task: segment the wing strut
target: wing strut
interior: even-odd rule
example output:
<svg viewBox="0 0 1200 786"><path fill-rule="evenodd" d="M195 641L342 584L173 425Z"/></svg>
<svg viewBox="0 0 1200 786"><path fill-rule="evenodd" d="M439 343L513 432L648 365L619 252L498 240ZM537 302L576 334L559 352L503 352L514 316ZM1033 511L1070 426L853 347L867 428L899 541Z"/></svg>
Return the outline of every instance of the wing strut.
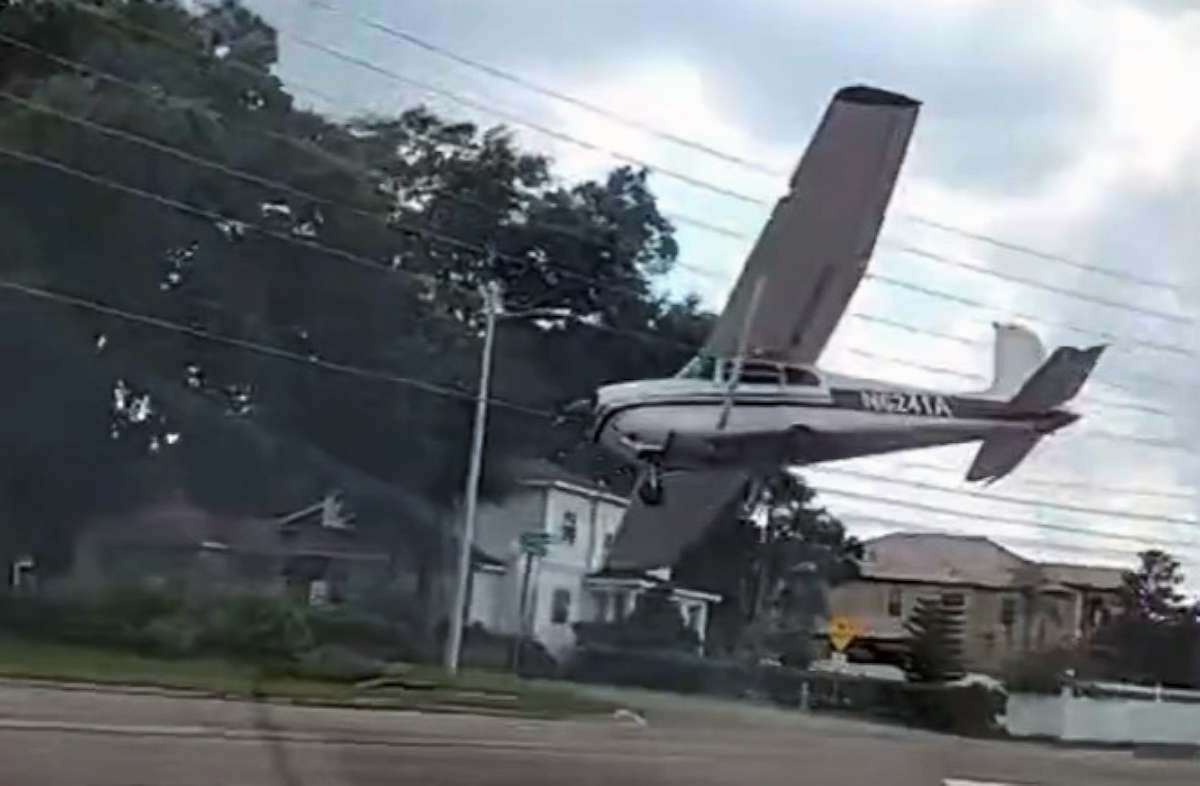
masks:
<svg viewBox="0 0 1200 786"><path fill-rule="evenodd" d="M736 389L741 379L745 358L749 348L751 328L758 310L766 280L765 277L760 277L755 284L739 338L737 350L731 375L726 390L725 397L718 421L718 430L724 430L733 406Z"/></svg>

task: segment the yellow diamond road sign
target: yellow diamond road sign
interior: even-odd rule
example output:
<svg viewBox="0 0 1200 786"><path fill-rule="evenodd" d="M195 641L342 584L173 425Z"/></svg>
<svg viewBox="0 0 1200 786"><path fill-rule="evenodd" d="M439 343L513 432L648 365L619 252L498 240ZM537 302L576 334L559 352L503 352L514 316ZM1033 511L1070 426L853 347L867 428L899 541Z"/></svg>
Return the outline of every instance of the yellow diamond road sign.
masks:
<svg viewBox="0 0 1200 786"><path fill-rule="evenodd" d="M838 652L843 652L858 634L858 628L850 618L838 615L830 620L828 634L829 640L833 648Z"/></svg>

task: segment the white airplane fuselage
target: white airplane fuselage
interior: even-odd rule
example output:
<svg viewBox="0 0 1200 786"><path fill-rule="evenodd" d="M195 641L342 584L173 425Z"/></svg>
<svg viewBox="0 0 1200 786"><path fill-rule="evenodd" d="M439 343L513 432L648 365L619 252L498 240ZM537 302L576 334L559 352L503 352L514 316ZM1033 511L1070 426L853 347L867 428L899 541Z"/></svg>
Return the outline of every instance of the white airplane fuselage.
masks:
<svg viewBox="0 0 1200 786"><path fill-rule="evenodd" d="M652 452L667 469L754 465L805 464L918 448L969 442L1005 433L1049 433L1076 420L1076 414L1059 409L1044 413L1019 415L1008 412L1004 401L979 395L947 394L874 380L813 372L821 384L796 385L744 382L737 385L725 424L721 424L729 390L720 380L677 377L636 381L605 386L598 391L593 439L629 461L644 460Z"/></svg>

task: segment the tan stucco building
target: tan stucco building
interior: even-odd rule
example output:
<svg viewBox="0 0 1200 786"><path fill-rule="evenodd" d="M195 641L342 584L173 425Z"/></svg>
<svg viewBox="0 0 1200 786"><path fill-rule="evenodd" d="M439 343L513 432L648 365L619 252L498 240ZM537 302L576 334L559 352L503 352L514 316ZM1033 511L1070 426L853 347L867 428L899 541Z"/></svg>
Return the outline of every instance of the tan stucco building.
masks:
<svg viewBox="0 0 1200 786"><path fill-rule="evenodd" d="M920 598L936 598L964 605L963 649L968 670L999 674L1010 661L1025 654L1048 650L1087 638L1118 606L1123 571L1115 568L1037 562L1025 558L986 538L933 534L894 533L865 542L860 578L834 588L830 594L829 615L849 617L861 632L849 651L851 660L893 661L904 651L905 625Z"/></svg>

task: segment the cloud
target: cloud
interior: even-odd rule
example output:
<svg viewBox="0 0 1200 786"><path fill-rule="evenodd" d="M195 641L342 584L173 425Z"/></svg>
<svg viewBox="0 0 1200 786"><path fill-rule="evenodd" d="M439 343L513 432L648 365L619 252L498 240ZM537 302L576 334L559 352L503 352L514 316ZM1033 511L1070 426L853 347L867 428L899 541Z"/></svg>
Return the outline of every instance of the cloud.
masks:
<svg viewBox="0 0 1200 786"><path fill-rule="evenodd" d="M634 0L565 4L543 0L466 0L449 5L405 0L359 0L342 4L345 9L390 22L482 60L564 89L604 82L615 72L654 71L663 61L690 63L707 104L722 110L756 140L788 152L778 163L788 169L834 89L862 80L910 93L926 102L927 110L911 168L918 177L932 177L953 187L994 192L1024 192L1035 188L1073 156L1075 138L1086 128L1097 103L1098 86L1093 78L1101 53L1071 27L1078 19L1044 12L1041 2L899 3L882 0L859 0L835 4L800 4L776 0L744 5L735 14L723 0L645 3ZM352 41L355 53L413 72L430 71L443 79L471 81L471 73L355 23L349 16L301 6L254 2L268 18L321 33L323 38ZM664 124L681 134L707 140L711 129L679 119ZM519 96L501 81L489 80L489 96ZM653 115L657 100L643 107ZM343 80L338 89L357 89Z"/></svg>

